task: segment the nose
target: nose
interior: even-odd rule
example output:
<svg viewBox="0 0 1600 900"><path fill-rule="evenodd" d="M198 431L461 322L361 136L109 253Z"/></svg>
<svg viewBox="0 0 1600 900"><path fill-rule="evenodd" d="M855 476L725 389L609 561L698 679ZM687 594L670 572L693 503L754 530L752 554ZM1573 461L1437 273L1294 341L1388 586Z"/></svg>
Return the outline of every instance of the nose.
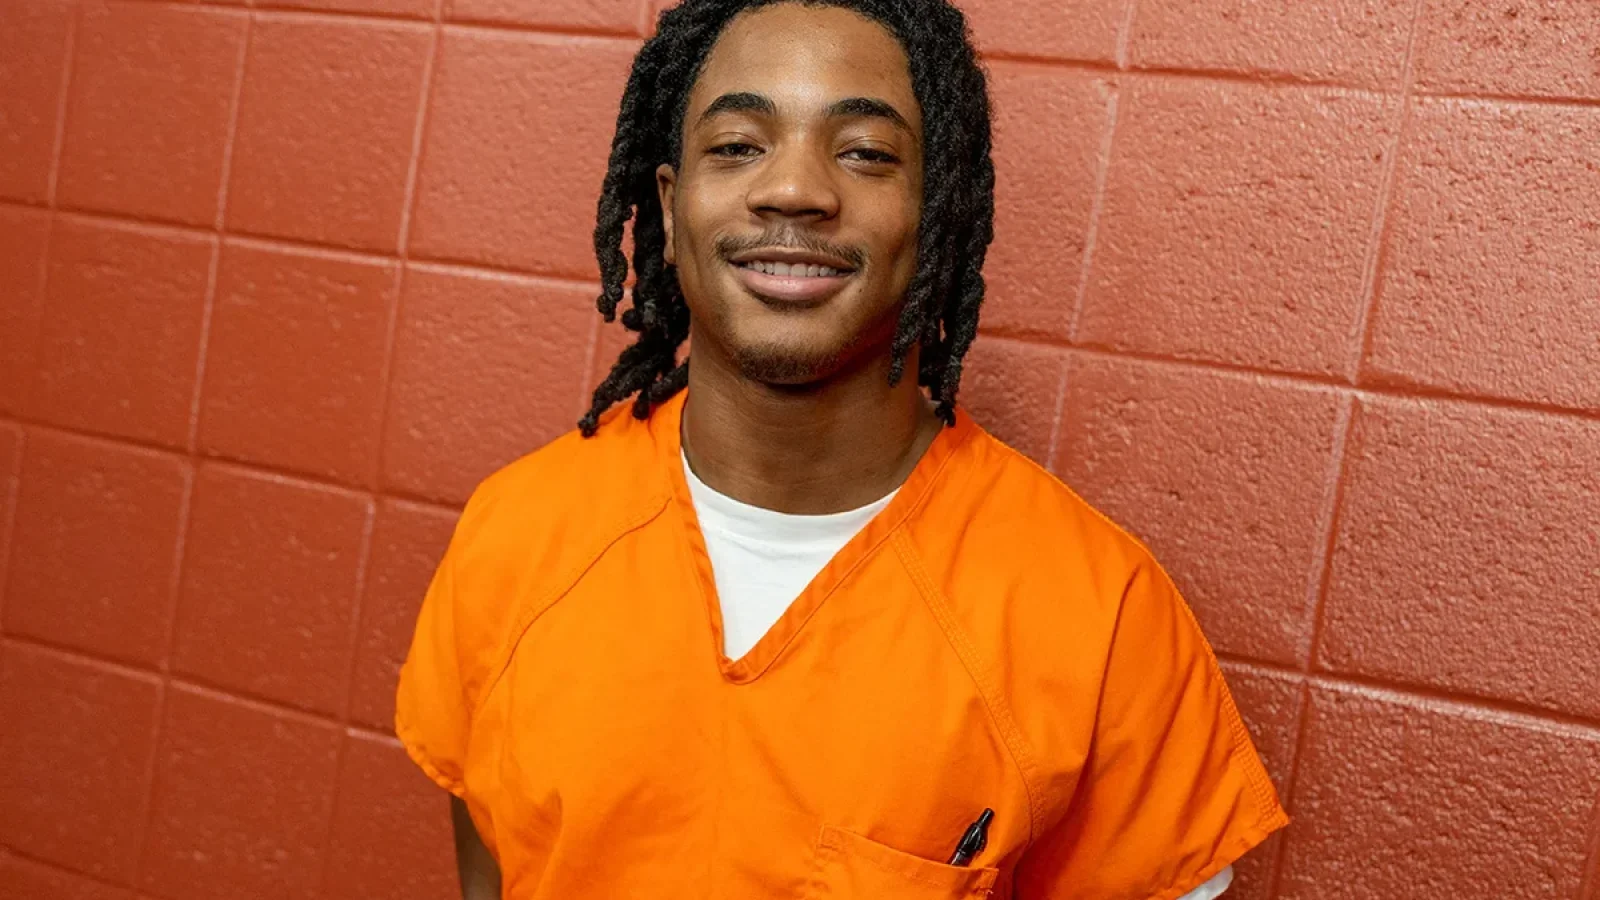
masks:
<svg viewBox="0 0 1600 900"><path fill-rule="evenodd" d="M802 146L791 146L770 153L747 195L747 204L752 213L763 218L789 218L819 221L838 216L840 199L827 158L813 149Z"/></svg>

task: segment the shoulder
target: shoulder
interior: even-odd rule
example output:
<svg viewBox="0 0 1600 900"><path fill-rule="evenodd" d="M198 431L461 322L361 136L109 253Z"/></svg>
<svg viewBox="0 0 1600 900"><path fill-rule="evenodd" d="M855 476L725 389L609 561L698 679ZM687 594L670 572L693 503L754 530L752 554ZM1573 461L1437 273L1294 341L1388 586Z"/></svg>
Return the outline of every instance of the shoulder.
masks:
<svg viewBox="0 0 1600 900"><path fill-rule="evenodd" d="M1040 607L1036 615L1070 620L1079 628L1092 623L1111 623L1125 590L1137 575L1159 573L1159 566L1144 544L1043 467L979 428L932 491L926 508L912 525L914 539L931 569L939 572L955 592L949 600L959 609L964 599L991 592L1000 585L1010 602ZM988 591L974 581L975 576L988 584Z"/></svg>
<svg viewBox="0 0 1600 900"><path fill-rule="evenodd" d="M623 536L655 517L665 506L669 492L659 452L648 425L620 409L607 417L597 435L586 439L574 431L500 469L480 484L462 512L449 552L457 604L463 616L476 620L485 632L498 633L512 627L541 602L569 588L595 558Z"/></svg>

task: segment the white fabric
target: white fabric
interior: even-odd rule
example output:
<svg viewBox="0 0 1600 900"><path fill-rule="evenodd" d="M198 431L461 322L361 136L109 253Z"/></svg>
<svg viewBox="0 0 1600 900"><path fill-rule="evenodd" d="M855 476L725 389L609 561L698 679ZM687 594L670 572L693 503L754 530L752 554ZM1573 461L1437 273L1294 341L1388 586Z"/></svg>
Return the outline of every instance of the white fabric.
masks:
<svg viewBox="0 0 1600 900"><path fill-rule="evenodd" d="M683 466L713 572L723 622L724 654L731 659L739 659L767 632L792 602L835 554L893 499L893 493L869 505L841 513L822 515L791 515L749 505L715 491L697 477L684 459ZM1230 886L1233 874L1230 866L1179 900L1214 900Z"/></svg>
<svg viewBox="0 0 1600 900"><path fill-rule="evenodd" d="M867 506L840 513L821 515L786 514L746 504L713 490L696 476L684 460L684 469L713 572L723 620L724 654L731 659L739 659L764 635L826 563L892 499L893 493Z"/></svg>

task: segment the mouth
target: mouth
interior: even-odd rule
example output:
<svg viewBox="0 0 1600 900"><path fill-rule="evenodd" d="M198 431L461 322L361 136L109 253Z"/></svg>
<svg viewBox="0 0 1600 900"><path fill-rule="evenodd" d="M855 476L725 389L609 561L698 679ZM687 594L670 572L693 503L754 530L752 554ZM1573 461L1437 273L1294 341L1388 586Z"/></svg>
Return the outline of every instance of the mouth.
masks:
<svg viewBox="0 0 1600 900"><path fill-rule="evenodd" d="M810 307L819 305L838 293L856 272L847 262L824 255L780 249L758 250L737 255L730 259L739 281L755 297L770 306L793 307Z"/></svg>
<svg viewBox="0 0 1600 900"><path fill-rule="evenodd" d="M776 277L803 277L807 278L834 277L846 274L849 270L828 265L761 260L752 260L745 262L735 262L737 267Z"/></svg>

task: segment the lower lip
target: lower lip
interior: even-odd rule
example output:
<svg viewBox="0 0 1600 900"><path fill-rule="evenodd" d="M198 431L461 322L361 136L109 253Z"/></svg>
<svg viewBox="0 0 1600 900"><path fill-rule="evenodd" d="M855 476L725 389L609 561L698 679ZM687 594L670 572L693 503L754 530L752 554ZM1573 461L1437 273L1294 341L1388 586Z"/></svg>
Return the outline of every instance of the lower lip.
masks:
<svg viewBox="0 0 1600 900"><path fill-rule="evenodd" d="M761 299L799 305L815 305L827 299L842 289L851 274L843 274L828 276L781 276L768 274L751 268L735 265L737 276L746 289Z"/></svg>

